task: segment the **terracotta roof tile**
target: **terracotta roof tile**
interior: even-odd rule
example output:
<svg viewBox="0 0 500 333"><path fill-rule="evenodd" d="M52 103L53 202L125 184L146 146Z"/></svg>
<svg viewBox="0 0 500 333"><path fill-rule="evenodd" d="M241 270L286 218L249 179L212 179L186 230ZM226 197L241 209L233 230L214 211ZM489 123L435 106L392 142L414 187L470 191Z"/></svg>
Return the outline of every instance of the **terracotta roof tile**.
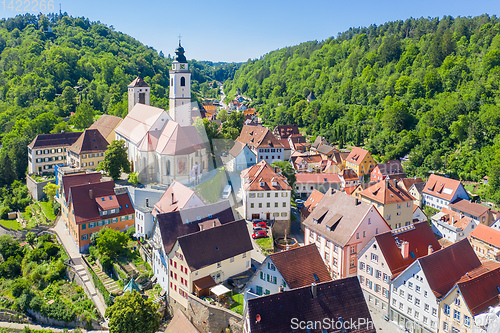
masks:
<svg viewBox="0 0 500 333"><path fill-rule="evenodd" d="M315 244L310 244L305 246L301 246L297 248L272 254L269 257L280 273L290 288L292 289L310 285L312 283L317 283L331 281L332 279Z"/></svg>
<svg viewBox="0 0 500 333"><path fill-rule="evenodd" d="M402 188L398 186L390 181L381 181L376 183L369 188L365 189L359 193L362 196L382 204L388 204L400 202L406 202L415 200L415 198Z"/></svg>
<svg viewBox="0 0 500 333"><path fill-rule="evenodd" d="M403 169L400 161L398 160L391 160L385 163L381 163L377 164L372 172L373 173L376 169L380 170L380 172L383 177L386 176L394 174L404 174L404 170ZM403 177L401 178L405 178L407 177Z"/></svg>
<svg viewBox="0 0 500 333"><path fill-rule="evenodd" d="M218 226L179 237L178 241L184 255L184 257L191 270L197 270L216 263L244 253L252 250L253 246L250 237L246 221L243 219Z"/></svg>
<svg viewBox="0 0 500 333"><path fill-rule="evenodd" d="M454 210L462 212L467 213L473 216L478 217L486 213L492 209L476 203L474 203L470 202L470 201L459 198L458 198L448 205L452 210Z"/></svg>
<svg viewBox="0 0 500 333"><path fill-rule="evenodd" d="M66 147L70 146L76 142L82 133L83 132L63 132L65 133L41 134L37 135L33 140L28 146L28 148L35 149L57 147Z"/></svg>
<svg viewBox="0 0 500 333"><path fill-rule="evenodd" d="M355 171L351 169L345 169L338 173L340 177L344 179L346 181L354 180L358 180L359 178Z"/></svg>
<svg viewBox="0 0 500 333"><path fill-rule="evenodd" d="M77 154L82 154L96 152L101 152L106 151L107 147L109 143L107 141L100 132L96 129L87 129L82 133L78 139L68 150L69 150Z"/></svg>
<svg viewBox="0 0 500 333"><path fill-rule="evenodd" d="M276 190L291 190L291 188L286 181L286 177L283 176L276 173L273 167L271 167L264 159L257 164L247 169L243 170L241 174L241 178L245 180L243 186L245 191L253 191ZM261 185L262 182L265 185Z"/></svg>
<svg viewBox="0 0 500 333"><path fill-rule="evenodd" d="M487 311L490 306L498 305L499 301L500 271L500 267L497 267L492 270L488 271L481 275L468 281L458 283L457 286L473 316Z"/></svg>
<svg viewBox="0 0 500 333"><path fill-rule="evenodd" d="M467 239L463 239L447 247L419 259L420 266L427 279L429 285L436 297L440 298L448 293L448 292L460 279L466 273L482 265Z"/></svg>
<svg viewBox="0 0 500 333"><path fill-rule="evenodd" d="M107 210L119 208L119 204L117 198L117 196L113 194L114 195L107 195L94 198L100 211L105 210Z"/></svg>
<svg viewBox="0 0 500 333"><path fill-rule="evenodd" d="M200 332L190 321L183 312L179 309L178 309L175 314L173 318L168 325L166 329L165 333L176 333L180 332L185 333L198 333Z"/></svg>
<svg viewBox="0 0 500 333"><path fill-rule="evenodd" d="M474 230L470 233L469 237L473 237L500 248L500 231L490 227L482 224L478 224Z"/></svg>
<svg viewBox="0 0 500 333"><path fill-rule="evenodd" d="M423 193L437 197L445 200L450 201L461 184L460 181L445 177L440 176L435 174L431 174L424 188Z"/></svg>
<svg viewBox="0 0 500 333"><path fill-rule="evenodd" d="M281 137L281 139L287 139L290 135L295 134L299 134L298 125L294 124L289 124L291 125L279 125L274 128L273 133Z"/></svg>
<svg viewBox="0 0 500 333"><path fill-rule="evenodd" d="M449 224L455 227L463 230L468 224L472 222L472 219L469 217L467 217L462 214L458 212L453 211L450 209L443 207L439 213L436 214L431 218L435 220L440 220Z"/></svg>
<svg viewBox="0 0 500 333"><path fill-rule="evenodd" d="M353 277L316 284L314 296L310 286L304 287L251 299L248 300L248 312L251 333L275 333L290 332L291 319L295 317L298 322L311 322L322 321L326 318L337 322L341 317L343 322L359 322L361 318L371 323L371 316L365 300L357 277ZM349 333L376 333L374 325L357 325L356 328L350 326ZM320 328L310 332L323 332Z"/></svg>
<svg viewBox="0 0 500 333"><path fill-rule="evenodd" d="M317 190L313 190L313 191L304 203L304 207L301 208L301 214L305 217L306 217L311 213L321 200L323 198L324 194Z"/></svg>
<svg viewBox="0 0 500 333"><path fill-rule="evenodd" d="M393 277L405 270L409 265L419 258L428 255L429 246L432 246L433 252L442 249L429 224L426 221L424 222L415 223L409 226L389 231L375 236L375 239L384 257ZM403 258L400 247L397 245L405 241L408 242L409 250L413 255L406 259Z"/></svg>
<svg viewBox="0 0 500 333"><path fill-rule="evenodd" d="M176 181L173 181L163 195L159 201L154 205L155 211L154 215L162 213L167 213L178 210L183 209L190 199L194 196L198 198L202 203L203 201L199 197L192 189L187 187L181 183Z"/></svg>
<svg viewBox="0 0 500 333"><path fill-rule="evenodd" d="M338 175L333 173L297 173L296 176L296 183L341 183L341 182Z"/></svg>
<svg viewBox="0 0 500 333"><path fill-rule="evenodd" d="M350 162L354 164L359 165L364 160L366 156L370 154L367 150L357 147L355 147L350 153L347 158L346 161Z"/></svg>
<svg viewBox="0 0 500 333"><path fill-rule="evenodd" d="M240 134L236 140L240 141L256 148L283 148L282 144L275 137L267 127L251 125L244 125L240 133Z"/></svg>
<svg viewBox="0 0 500 333"><path fill-rule="evenodd" d="M99 172L91 172L93 173L71 174L67 175L63 175L62 180L62 185L64 190L65 198L66 202L68 202L70 193L69 189L73 186L93 183L97 183L101 181L102 174Z"/></svg>
<svg viewBox="0 0 500 333"><path fill-rule="evenodd" d="M104 138L107 138L114 129L120 124L123 119L119 117L114 116L104 114L106 115L103 115L88 128L89 129L97 129L101 133Z"/></svg>
<svg viewBox="0 0 500 333"><path fill-rule="evenodd" d="M417 177L413 178L404 178L399 181L400 182L401 182L400 186L404 188L408 191L412 185L419 183L426 183L420 177Z"/></svg>
<svg viewBox="0 0 500 333"><path fill-rule="evenodd" d="M125 118L115 130L115 132L128 139L136 145L139 146L142 141L148 132L153 131L160 131L166 122L166 121L172 120L165 110L151 106L138 103L132 109ZM161 123L161 127L157 125Z"/></svg>
<svg viewBox="0 0 500 333"><path fill-rule="evenodd" d="M146 83L145 83L143 79L139 77L137 77L127 86L130 87L148 87L150 86Z"/></svg>

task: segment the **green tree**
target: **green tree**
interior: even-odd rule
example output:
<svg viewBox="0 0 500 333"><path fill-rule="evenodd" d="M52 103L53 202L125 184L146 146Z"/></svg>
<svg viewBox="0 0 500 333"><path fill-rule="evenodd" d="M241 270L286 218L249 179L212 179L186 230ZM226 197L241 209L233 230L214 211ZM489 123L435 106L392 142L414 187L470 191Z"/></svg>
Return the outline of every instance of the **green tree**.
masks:
<svg viewBox="0 0 500 333"><path fill-rule="evenodd" d="M101 255L107 255L113 259L118 255L124 251L128 240L128 238L126 234L114 229L104 228L99 231L98 239L97 237L96 244L98 250Z"/></svg>
<svg viewBox="0 0 500 333"><path fill-rule="evenodd" d="M277 168L281 171L282 175L286 177L288 183L291 187L293 192L295 185L296 179L295 170L290 162L286 161L276 161L271 164L272 167L276 167Z"/></svg>
<svg viewBox="0 0 500 333"><path fill-rule="evenodd" d="M13 182L15 178L15 174L14 174L12 162L10 158L8 153L4 151L0 155L0 185L2 186L9 185Z"/></svg>
<svg viewBox="0 0 500 333"><path fill-rule="evenodd" d="M115 303L106 309L105 315L109 320L109 325L110 333L120 333L124 332L131 333L154 333L159 329L160 319L161 315L157 312L158 306L150 299L146 300L136 291L131 292L127 292L121 296L115 299Z"/></svg>
<svg viewBox="0 0 500 333"><path fill-rule="evenodd" d="M78 105L75 113L71 118L72 124L76 127L74 128L82 129L86 129L90 126L91 126L94 121L94 114L95 112L93 108L87 101L84 101Z"/></svg>
<svg viewBox="0 0 500 333"><path fill-rule="evenodd" d="M130 172L130 163L128 159L127 151L123 140L113 140L106 150L104 160L100 164L96 170L103 170L108 173L110 177L111 177L115 180L119 179L122 171L126 173Z"/></svg>
<svg viewBox="0 0 500 333"><path fill-rule="evenodd" d="M217 114L216 119L221 121L221 123L225 122L227 120L228 116L227 110L223 109L221 109Z"/></svg>
<svg viewBox="0 0 500 333"><path fill-rule="evenodd" d="M43 191L46 195L49 200L53 203L54 202L54 198L60 186L53 183L48 183L43 189Z"/></svg>
<svg viewBox="0 0 500 333"><path fill-rule="evenodd" d="M135 172L131 172L129 175L128 180L130 183L135 184L139 183L138 176L139 175Z"/></svg>
<svg viewBox="0 0 500 333"><path fill-rule="evenodd" d="M76 108L76 95L75 91L72 87L68 86L63 90L63 92L60 98L61 98L63 113L61 116L69 116L71 112L75 112Z"/></svg>

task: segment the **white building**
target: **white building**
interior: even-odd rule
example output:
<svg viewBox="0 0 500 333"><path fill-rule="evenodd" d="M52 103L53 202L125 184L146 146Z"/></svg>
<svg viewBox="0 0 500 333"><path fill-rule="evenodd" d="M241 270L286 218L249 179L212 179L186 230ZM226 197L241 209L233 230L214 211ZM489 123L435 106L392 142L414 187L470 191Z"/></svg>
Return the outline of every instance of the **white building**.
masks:
<svg viewBox="0 0 500 333"><path fill-rule="evenodd" d="M477 225L475 221L471 218L447 208L442 208L440 212L431 217L431 224L433 231L436 235L445 239L453 243L468 237L470 233Z"/></svg>
<svg viewBox="0 0 500 333"><path fill-rule="evenodd" d="M256 155L249 147L248 145L239 141L235 141L234 145L229 152L230 158L229 162L227 163L227 167L228 171L237 171L238 173L247 168L255 165L257 160Z"/></svg>
<svg viewBox="0 0 500 333"><path fill-rule="evenodd" d="M244 125L239 136L235 140L247 145L253 152L256 155L257 161L264 160L270 164L275 161L284 161L284 147L280 142L267 127L255 125Z"/></svg>
<svg viewBox="0 0 500 333"><path fill-rule="evenodd" d="M427 181L422 192L423 201L422 201L423 205L427 205L439 210L444 207L449 209L448 205L458 198L469 200L469 196L460 181L445 177L432 174Z"/></svg>
<svg viewBox="0 0 500 333"><path fill-rule="evenodd" d="M280 174L276 173L274 169L264 160L257 164L241 172L241 186L243 193L243 199L244 215L246 219L286 220L290 220L291 198L291 188L287 182L286 178Z"/></svg>
<svg viewBox="0 0 500 333"><path fill-rule="evenodd" d="M467 240L463 240L450 246L418 259L414 262L393 280L391 290L390 320L401 327L413 332L423 333L438 332L439 316L439 303L462 277L475 268L480 267L481 263Z"/></svg>
<svg viewBox="0 0 500 333"><path fill-rule="evenodd" d="M194 126L190 126L192 115L190 99L190 73L187 69L183 48L179 47L176 51L176 59L173 63L173 68L170 72L171 81L170 90L170 109L168 114L165 110L149 106L149 87L138 78L129 86L129 101L135 103L130 109L129 113L115 130L116 139L125 141L128 157L132 164L133 171L137 172L140 183L154 183L169 184L174 180L193 182L198 181L200 176L208 171L209 165L207 146Z"/></svg>

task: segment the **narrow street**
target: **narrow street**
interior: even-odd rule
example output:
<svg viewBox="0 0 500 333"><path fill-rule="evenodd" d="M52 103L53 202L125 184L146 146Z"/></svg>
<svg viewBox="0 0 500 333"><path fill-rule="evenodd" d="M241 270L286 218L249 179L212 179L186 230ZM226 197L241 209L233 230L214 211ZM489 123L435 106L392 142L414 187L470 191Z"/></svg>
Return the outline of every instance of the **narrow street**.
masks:
<svg viewBox="0 0 500 333"><path fill-rule="evenodd" d="M61 217L59 216L54 227L50 229L57 233L62 242L65 249L72 261L72 265L82 279L85 285L91 294L88 295L96 306L103 319L104 317L106 307L105 305L98 296L95 288L90 276L88 276L87 272L84 266L83 260L72 237L69 232L66 228L65 224Z"/></svg>

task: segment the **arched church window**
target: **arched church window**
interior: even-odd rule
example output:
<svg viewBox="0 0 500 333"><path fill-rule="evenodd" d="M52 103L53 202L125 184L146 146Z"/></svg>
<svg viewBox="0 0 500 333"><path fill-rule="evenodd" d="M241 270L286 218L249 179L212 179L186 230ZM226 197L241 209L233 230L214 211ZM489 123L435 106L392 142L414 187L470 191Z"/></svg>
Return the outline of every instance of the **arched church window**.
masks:
<svg viewBox="0 0 500 333"><path fill-rule="evenodd" d="M166 169L166 175L169 176L170 174L170 162L171 161L167 160Z"/></svg>
<svg viewBox="0 0 500 333"><path fill-rule="evenodd" d="M181 77L180 81L180 85L183 86L185 86L185 77Z"/></svg>

